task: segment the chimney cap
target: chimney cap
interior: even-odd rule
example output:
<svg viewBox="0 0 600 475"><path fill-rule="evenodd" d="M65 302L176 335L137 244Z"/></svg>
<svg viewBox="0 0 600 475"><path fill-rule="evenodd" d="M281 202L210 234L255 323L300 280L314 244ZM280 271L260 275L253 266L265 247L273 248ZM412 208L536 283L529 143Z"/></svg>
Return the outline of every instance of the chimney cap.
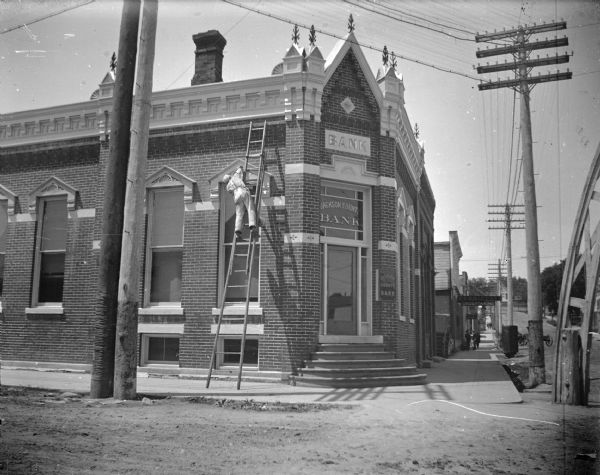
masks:
<svg viewBox="0 0 600 475"><path fill-rule="evenodd" d="M221 35L219 31L215 30L207 30L209 31L194 34L192 38L197 48L216 47L223 49L227 42L225 38Z"/></svg>

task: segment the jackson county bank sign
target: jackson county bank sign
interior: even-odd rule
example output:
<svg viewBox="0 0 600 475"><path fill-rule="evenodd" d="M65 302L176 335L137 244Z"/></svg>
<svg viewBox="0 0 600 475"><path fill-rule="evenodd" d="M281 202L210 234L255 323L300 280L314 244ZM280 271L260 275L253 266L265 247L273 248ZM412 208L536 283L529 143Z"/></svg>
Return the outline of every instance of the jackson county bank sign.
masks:
<svg viewBox="0 0 600 475"><path fill-rule="evenodd" d="M351 134L343 133L331 130L325 130L325 148L332 149L341 152L352 153L370 157L371 152L370 147L370 138Z"/></svg>

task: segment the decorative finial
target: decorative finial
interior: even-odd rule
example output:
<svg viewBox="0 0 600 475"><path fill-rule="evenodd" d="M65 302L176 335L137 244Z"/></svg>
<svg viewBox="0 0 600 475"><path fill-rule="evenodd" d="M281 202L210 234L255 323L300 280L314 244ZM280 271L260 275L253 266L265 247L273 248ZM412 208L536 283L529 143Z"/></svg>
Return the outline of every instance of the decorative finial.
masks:
<svg viewBox="0 0 600 475"><path fill-rule="evenodd" d="M294 25L293 31L292 38L293 43L296 44L299 42L300 35L299 34L299 29L297 25Z"/></svg>
<svg viewBox="0 0 600 475"><path fill-rule="evenodd" d="M394 52L392 50L391 57L391 63L390 65L394 70L395 71L397 67L397 60Z"/></svg>
<svg viewBox="0 0 600 475"><path fill-rule="evenodd" d="M384 46L382 54L382 59L384 67L385 66L387 66L389 57L388 52L387 46Z"/></svg>
<svg viewBox="0 0 600 475"><path fill-rule="evenodd" d="M115 72L117 65L117 59L116 54L117 53L113 52L110 62L110 70L113 72Z"/></svg>
<svg viewBox="0 0 600 475"><path fill-rule="evenodd" d="M316 42L316 32L313 24L311 27L309 33L309 42L311 46L314 46Z"/></svg>
<svg viewBox="0 0 600 475"><path fill-rule="evenodd" d="M416 139L419 139L420 130L419 129L418 123L415 123L415 127L414 134Z"/></svg>
<svg viewBox="0 0 600 475"><path fill-rule="evenodd" d="M355 27L353 17L351 13L349 16L348 23L347 28L348 26L348 32L351 33L355 30Z"/></svg>

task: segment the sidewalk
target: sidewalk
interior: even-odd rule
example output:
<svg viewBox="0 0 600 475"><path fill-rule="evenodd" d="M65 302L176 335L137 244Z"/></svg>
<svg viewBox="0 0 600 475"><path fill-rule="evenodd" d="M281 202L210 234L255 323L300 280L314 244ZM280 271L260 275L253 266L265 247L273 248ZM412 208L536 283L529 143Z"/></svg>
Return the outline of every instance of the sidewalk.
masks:
<svg viewBox="0 0 600 475"><path fill-rule="evenodd" d="M236 390L236 380L212 380L208 390L204 379L157 378L137 377L137 394L151 396L202 396L211 398L248 399L263 402L275 402L300 404L315 403L360 403L371 401L382 403L413 402L425 400L445 400L459 403L482 404L521 403L521 397L497 358L502 353L487 344L477 351L462 351L439 363L433 363L431 368L424 368L420 370L427 374L427 385L345 389L311 387L295 387L283 383L242 381L240 390ZM9 368L1 368L1 381L2 385L32 387L89 394L91 374L83 373L26 370Z"/></svg>

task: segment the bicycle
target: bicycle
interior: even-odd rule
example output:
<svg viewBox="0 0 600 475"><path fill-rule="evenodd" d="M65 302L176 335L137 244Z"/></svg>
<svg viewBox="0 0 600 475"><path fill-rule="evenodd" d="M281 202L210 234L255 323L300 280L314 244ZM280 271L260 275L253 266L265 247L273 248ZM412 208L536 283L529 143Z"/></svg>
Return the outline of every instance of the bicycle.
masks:
<svg viewBox="0 0 600 475"><path fill-rule="evenodd" d="M528 336L529 335L525 334L518 333L518 345L521 346L527 346L528 344Z"/></svg>
<svg viewBox="0 0 600 475"><path fill-rule="evenodd" d="M521 346L527 346L529 342L528 335L529 334L523 334L519 333L518 336L518 345ZM549 347L553 345L553 340L551 336L549 335L544 335L543 338L545 345Z"/></svg>

